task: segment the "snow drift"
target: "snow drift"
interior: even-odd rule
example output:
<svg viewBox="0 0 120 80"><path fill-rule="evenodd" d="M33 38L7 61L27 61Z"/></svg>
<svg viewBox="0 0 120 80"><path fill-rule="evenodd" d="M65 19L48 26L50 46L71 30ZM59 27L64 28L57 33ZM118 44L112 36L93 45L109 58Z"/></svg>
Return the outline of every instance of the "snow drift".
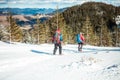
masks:
<svg viewBox="0 0 120 80"><path fill-rule="evenodd" d="M120 80L120 48L118 47L101 47L86 45L83 47L83 51L82 52L78 52L77 49L77 45L63 45L63 55L59 55L57 51L57 55L53 55L53 48L54 48L53 44L48 44L34 45L18 43L9 44L9 43L0 42L0 80Z"/></svg>

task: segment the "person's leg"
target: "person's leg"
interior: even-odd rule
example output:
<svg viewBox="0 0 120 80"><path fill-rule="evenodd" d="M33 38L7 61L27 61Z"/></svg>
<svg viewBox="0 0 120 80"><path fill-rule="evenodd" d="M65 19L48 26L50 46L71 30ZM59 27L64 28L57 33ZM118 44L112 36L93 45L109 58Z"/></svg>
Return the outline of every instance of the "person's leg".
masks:
<svg viewBox="0 0 120 80"><path fill-rule="evenodd" d="M78 51L80 51L80 43L78 43Z"/></svg>
<svg viewBox="0 0 120 80"><path fill-rule="evenodd" d="M53 54L54 56L57 50L57 44L54 44L54 49Z"/></svg>
<svg viewBox="0 0 120 80"><path fill-rule="evenodd" d="M59 44L59 53L61 56L62 52L62 46L63 45Z"/></svg>
<svg viewBox="0 0 120 80"><path fill-rule="evenodd" d="M83 43L80 43L80 51L82 51Z"/></svg>

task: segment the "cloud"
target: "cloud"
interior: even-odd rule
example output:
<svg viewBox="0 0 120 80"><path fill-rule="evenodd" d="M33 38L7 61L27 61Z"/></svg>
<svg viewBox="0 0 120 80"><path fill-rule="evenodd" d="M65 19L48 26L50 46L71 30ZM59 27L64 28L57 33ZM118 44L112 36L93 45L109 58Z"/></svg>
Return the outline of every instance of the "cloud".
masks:
<svg viewBox="0 0 120 80"><path fill-rule="evenodd" d="M7 4L5 3L9 4L9 7L15 7L22 8L20 7L25 8L32 8L30 7L35 8L56 8L57 4L59 7L60 8L61 8L73 6L78 4L82 4L89 1L90 2L91 1L100 2L104 2L108 4L112 4L115 5L120 6L120 0L0 0L0 7L8 6L3 4Z"/></svg>
<svg viewBox="0 0 120 80"><path fill-rule="evenodd" d="M0 4L7 3L5 0L0 0Z"/></svg>
<svg viewBox="0 0 120 80"><path fill-rule="evenodd" d="M111 1L111 4L118 6L120 6L120 0L114 0L116 1Z"/></svg>
<svg viewBox="0 0 120 80"><path fill-rule="evenodd" d="M10 3L32 3L30 4L39 3L50 3L54 2L59 3L81 3L91 1L104 2L115 4L120 3L120 0L0 0L0 1L4 1L2 2L7 1Z"/></svg>
<svg viewBox="0 0 120 80"><path fill-rule="evenodd" d="M32 1L28 0L6 0L10 3L50 3L54 2L59 3L75 3L85 1L92 1L90 0L30 0Z"/></svg>

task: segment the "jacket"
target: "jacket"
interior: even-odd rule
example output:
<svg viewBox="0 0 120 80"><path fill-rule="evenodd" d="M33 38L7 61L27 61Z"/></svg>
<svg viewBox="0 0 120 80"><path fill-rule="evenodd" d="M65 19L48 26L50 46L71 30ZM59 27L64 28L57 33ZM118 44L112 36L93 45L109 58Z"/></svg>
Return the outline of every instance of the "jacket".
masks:
<svg viewBox="0 0 120 80"><path fill-rule="evenodd" d="M77 43L84 43L85 38L84 37L82 34L78 34L77 33L76 38Z"/></svg>
<svg viewBox="0 0 120 80"><path fill-rule="evenodd" d="M52 39L53 44L54 43L56 43L60 44L62 42L60 41L64 41L63 40L62 34L55 34ZM58 37L56 36L59 35Z"/></svg>

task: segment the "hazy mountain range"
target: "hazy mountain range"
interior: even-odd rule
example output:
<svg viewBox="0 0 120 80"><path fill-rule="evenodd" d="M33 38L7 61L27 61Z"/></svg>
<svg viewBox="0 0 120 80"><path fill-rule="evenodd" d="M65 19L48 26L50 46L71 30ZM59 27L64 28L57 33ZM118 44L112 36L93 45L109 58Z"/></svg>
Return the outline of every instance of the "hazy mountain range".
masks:
<svg viewBox="0 0 120 80"><path fill-rule="evenodd" d="M26 24L32 25L36 23L36 17L39 13L39 16L38 16L40 20L40 21L44 22L42 21L46 20L53 15L56 14L57 9L47 8L49 9L43 8L0 8L0 24L5 25L3 26L8 25L8 24L6 16L7 17L6 15L8 15L8 12L12 13L13 17L16 21L17 24L21 26L22 26ZM60 14L62 12L63 12L68 8L63 8L58 10Z"/></svg>
<svg viewBox="0 0 120 80"><path fill-rule="evenodd" d="M10 12L14 15L30 15L43 14L52 14L56 12L56 9L48 8L49 9L43 8L0 8L0 15L4 15L8 12ZM63 12L66 8L62 8L64 9L59 9L59 12Z"/></svg>

